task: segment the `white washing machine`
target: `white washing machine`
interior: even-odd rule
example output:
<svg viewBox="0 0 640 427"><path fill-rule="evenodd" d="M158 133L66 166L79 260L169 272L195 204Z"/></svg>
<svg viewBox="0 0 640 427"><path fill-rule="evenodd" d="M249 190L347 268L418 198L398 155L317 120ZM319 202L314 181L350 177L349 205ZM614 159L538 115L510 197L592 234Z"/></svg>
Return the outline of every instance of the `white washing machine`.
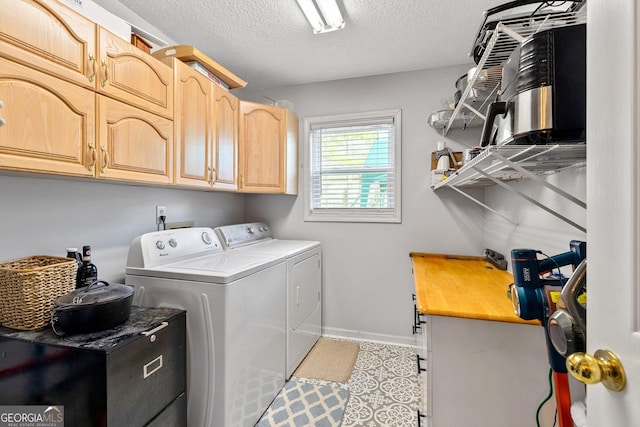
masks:
<svg viewBox="0 0 640 427"><path fill-rule="evenodd" d="M317 241L287 240L273 238L271 227L264 223L248 223L218 227L214 229L228 252L232 252L259 255L271 255L286 260L287 266L286 278L287 296L286 359L286 378L289 378L321 335L322 319L322 276L321 272L322 264L321 243Z"/></svg>
<svg viewBox="0 0 640 427"><path fill-rule="evenodd" d="M188 425L192 427L253 427L285 383L286 297L286 286L282 279L286 274L286 262L271 254L242 254L225 251L212 228L188 228L148 233L134 239L130 247L127 263L125 282L135 287L134 304L149 307L167 307L185 309L187 313L187 373Z"/></svg>

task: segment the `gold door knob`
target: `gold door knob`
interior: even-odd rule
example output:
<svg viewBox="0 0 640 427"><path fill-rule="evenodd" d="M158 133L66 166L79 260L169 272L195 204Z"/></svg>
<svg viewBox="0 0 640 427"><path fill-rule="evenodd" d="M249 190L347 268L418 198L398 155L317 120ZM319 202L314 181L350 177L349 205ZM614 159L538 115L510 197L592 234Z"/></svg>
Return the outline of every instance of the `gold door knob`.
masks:
<svg viewBox="0 0 640 427"><path fill-rule="evenodd" d="M611 351L599 349L595 352L593 356L580 352L569 355L566 360L566 365L569 372L576 379L586 384L594 384L601 382L607 388L613 391L621 391L625 388L626 382L626 375L622 364L618 357Z"/></svg>

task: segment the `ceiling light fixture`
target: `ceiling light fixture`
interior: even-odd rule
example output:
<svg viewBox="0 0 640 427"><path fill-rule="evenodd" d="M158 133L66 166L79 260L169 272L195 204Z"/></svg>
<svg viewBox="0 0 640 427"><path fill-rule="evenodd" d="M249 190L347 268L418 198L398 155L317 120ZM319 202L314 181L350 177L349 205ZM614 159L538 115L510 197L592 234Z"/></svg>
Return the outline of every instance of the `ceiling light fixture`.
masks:
<svg viewBox="0 0 640 427"><path fill-rule="evenodd" d="M341 29L345 27L345 23L338 6L335 0L296 0L313 29L314 34L317 34L329 32Z"/></svg>

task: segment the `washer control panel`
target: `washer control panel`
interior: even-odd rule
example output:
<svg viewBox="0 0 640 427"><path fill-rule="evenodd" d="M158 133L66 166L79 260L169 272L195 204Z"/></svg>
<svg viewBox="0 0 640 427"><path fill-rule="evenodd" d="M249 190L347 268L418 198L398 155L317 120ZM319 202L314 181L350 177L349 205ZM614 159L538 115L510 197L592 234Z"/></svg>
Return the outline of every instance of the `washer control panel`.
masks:
<svg viewBox="0 0 640 427"><path fill-rule="evenodd" d="M165 264L201 254L223 252L223 246L213 229L205 227L197 227L153 232L144 234L134 239L130 247L127 263L127 267L135 267L146 268Z"/></svg>

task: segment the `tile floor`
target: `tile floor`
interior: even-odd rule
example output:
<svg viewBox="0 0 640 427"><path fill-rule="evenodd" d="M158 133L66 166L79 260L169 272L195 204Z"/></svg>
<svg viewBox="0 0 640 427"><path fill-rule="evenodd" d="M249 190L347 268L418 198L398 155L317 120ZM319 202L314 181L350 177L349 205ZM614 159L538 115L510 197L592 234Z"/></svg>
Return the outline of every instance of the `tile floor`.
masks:
<svg viewBox="0 0 640 427"><path fill-rule="evenodd" d="M420 397L420 388L417 371L416 352L408 347L359 341L360 350L351 376L347 384L296 377L292 378L300 382L329 387L336 389L347 389L350 394L342 421L341 427L414 427L418 425L417 413ZM322 426L334 426L331 422ZM281 424L293 426L292 422Z"/></svg>
<svg viewBox="0 0 640 427"><path fill-rule="evenodd" d="M343 420L342 427L413 427L418 425L417 418L417 412L420 396L420 389L417 373L416 355L413 349L406 347L366 342L361 342L359 354L351 377L347 384L350 396Z"/></svg>

